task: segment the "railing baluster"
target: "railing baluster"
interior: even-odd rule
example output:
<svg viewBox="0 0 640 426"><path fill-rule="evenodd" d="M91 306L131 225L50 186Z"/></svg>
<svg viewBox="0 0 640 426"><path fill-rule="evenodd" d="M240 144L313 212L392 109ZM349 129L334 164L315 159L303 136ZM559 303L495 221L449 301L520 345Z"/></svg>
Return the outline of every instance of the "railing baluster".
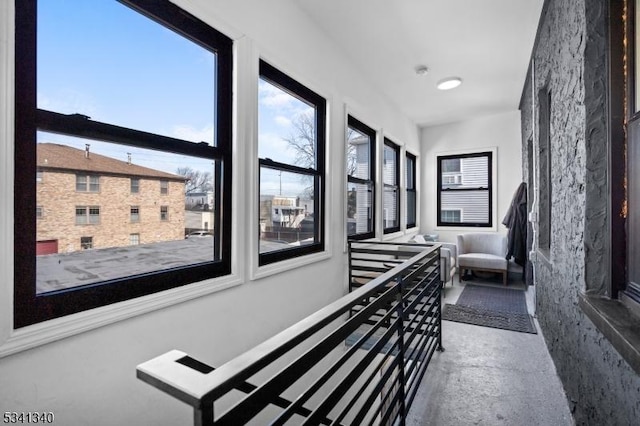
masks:
<svg viewBox="0 0 640 426"><path fill-rule="evenodd" d="M440 260L439 245L411 245L410 250L397 250L404 244L387 242L350 242L348 258L349 293L343 297L258 346L217 369L207 366L179 351L173 351L138 366L138 377L194 407L194 425L229 424L242 424L253 419L260 423L285 424L367 424L402 425L435 350L442 350ZM223 397L230 398L223 405L231 407L215 418L214 403ZM317 363L327 363L322 369L316 369Z"/></svg>

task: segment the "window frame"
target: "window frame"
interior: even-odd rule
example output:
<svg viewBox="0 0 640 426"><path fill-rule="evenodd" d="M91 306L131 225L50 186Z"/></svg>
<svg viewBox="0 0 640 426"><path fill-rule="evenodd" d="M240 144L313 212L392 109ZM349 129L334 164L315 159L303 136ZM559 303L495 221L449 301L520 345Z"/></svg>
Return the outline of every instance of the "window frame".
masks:
<svg viewBox="0 0 640 426"><path fill-rule="evenodd" d="M138 205L131 205L130 208L130 223L139 223L140 221L140 206ZM135 209L135 214L134 212Z"/></svg>
<svg viewBox="0 0 640 426"><path fill-rule="evenodd" d="M169 220L169 206L167 205L161 205L160 208L160 215L159 217L161 222L168 222Z"/></svg>
<svg viewBox="0 0 640 426"><path fill-rule="evenodd" d="M493 228L493 219L494 207L493 202L494 198L493 189L493 177L494 167L493 162L494 152L491 150L483 150L483 151L454 154L449 154L437 155L436 160L437 185L436 192L436 214L438 227L463 227L486 228ZM482 190L487 192L488 214L488 219L487 223L477 222L443 222L441 211L442 209L442 192L458 192L477 191ZM443 178L442 164L443 160L456 159L472 158L475 157L487 157L487 187L461 188L442 188L442 176Z"/></svg>
<svg viewBox="0 0 640 426"><path fill-rule="evenodd" d="M100 193L100 176L93 174L85 174L75 173L76 181L76 192L85 193ZM85 189L79 189L81 185Z"/></svg>
<svg viewBox="0 0 640 426"><path fill-rule="evenodd" d="M417 156L407 151L405 157L405 180L406 202L406 210L405 214L406 220L406 228L413 228L417 226L418 216L418 202L417 179ZM414 202L413 213L414 221L409 223L409 193L413 193ZM413 172L409 180L409 164L413 164Z"/></svg>
<svg viewBox="0 0 640 426"><path fill-rule="evenodd" d="M87 226L100 225L101 221L101 211L100 206L94 205L75 205L75 226ZM83 210L84 213L82 215L78 215L79 210ZM92 217L97 217L97 221L93 221ZM78 219L83 217L83 220L79 222ZM97 209L97 214L94 213ZM94 211L92 215L92 210Z"/></svg>
<svg viewBox="0 0 640 426"><path fill-rule="evenodd" d="M259 59L259 79L264 80L295 97L304 101L315 108L316 112L315 118L316 146L315 168L307 168L258 157L258 182L260 181L261 168L266 168L278 171L310 176L314 177L314 219L316 223L314 230L314 243L269 252L258 253L258 266L263 266L310 254L321 252L325 250L325 199L326 185L325 167L327 102L325 98L262 59ZM261 191L259 183L258 184L258 219L260 206L259 200ZM256 248L259 252L259 240Z"/></svg>
<svg viewBox="0 0 640 426"><path fill-rule="evenodd" d="M130 180L130 193L133 194L139 194L140 192L140 178L135 177L131 177Z"/></svg>
<svg viewBox="0 0 640 426"><path fill-rule="evenodd" d="M81 250L89 250L93 249L93 244L94 244L93 240L93 236L81 236L80 239L80 244Z"/></svg>
<svg viewBox="0 0 640 426"><path fill-rule="evenodd" d="M382 174L381 178L382 184L382 204L381 202L382 214L383 234L388 234L400 231L400 221L402 214L400 206L400 185L401 179L400 168L400 162L401 158L400 153L400 145L395 143L390 139L384 136L382 159L381 157L382 165ZM385 227L384 213L385 207L384 199L385 189L392 188L396 194L395 206L396 210L396 226ZM394 183L392 184L385 182L384 169L384 163L385 159L384 150L385 146L392 149L395 155L395 162L396 164L394 176Z"/></svg>
<svg viewBox="0 0 640 426"><path fill-rule="evenodd" d="M14 283L13 328L17 329L68 315L202 281L231 274L231 235L232 231L231 198L232 177L233 43L230 38L168 1L119 0L126 6L181 36L216 54L215 92L216 114L214 139L217 145L200 144L92 120L81 114L65 114L39 109L36 102L37 0L21 0L15 2L15 151L14 162L21 167L15 167L14 214ZM217 165L215 172L221 193L216 199L215 211L220 212L216 217L214 227L219 233L215 236L213 261L102 282L98 285L77 287L70 291L56 291L42 295L36 294L36 222L32 215L19 215L19 211L35 211L36 193L36 136L37 130L158 150L215 160Z"/></svg>
<svg viewBox="0 0 640 426"><path fill-rule="evenodd" d="M347 128L351 127L363 134L369 137L369 179L363 179L352 176L347 173L347 184L351 183L369 185L371 189L371 217L369 218L370 230L366 232L358 233L349 235L347 230L347 239L360 240L374 238L376 233L376 213L377 209L376 190L376 157L376 150L377 132L373 129L351 115L347 116ZM348 149L349 144L348 137L346 143Z"/></svg>

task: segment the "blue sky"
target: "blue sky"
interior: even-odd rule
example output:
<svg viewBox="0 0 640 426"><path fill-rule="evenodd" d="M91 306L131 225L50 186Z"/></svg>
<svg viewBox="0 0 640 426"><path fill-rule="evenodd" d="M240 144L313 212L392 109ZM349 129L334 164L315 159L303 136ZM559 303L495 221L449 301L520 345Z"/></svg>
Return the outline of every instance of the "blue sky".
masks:
<svg viewBox="0 0 640 426"><path fill-rule="evenodd" d="M214 143L215 54L176 34L113 0L40 0L38 4L38 87L37 100L39 108L67 114L80 112L94 120L196 142ZM295 116L309 110L308 106L262 80L259 85L259 155L288 163L293 163L293 155L282 138L292 134L291 122ZM86 143L91 143L91 151L126 161L129 151L134 163L172 173L179 167L189 165L196 169L211 170L211 161L112 144L39 132L38 142L60 142L83 150ZM298 178L282 175L283 195L297 196L304 186ZM263 178L263 193L276 194L280 192L280 175L276 178Z"/></svg>

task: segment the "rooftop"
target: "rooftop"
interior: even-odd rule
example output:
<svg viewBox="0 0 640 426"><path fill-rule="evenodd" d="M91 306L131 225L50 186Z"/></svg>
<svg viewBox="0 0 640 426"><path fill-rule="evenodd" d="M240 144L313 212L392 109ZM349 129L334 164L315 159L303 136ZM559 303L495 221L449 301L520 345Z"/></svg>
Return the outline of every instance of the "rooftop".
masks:
<svg viewBox="0 0 640 426"><path fill-rule="evenodd" d="M185 177L137 165L124 161L119 160L92 152L78 149L64 145L52 143L39 143L37 146L37 166L41 169L56 169L70 171L81 171L102 173L106 174L134 176L158 178L173 180L186 181Z"/></svg>

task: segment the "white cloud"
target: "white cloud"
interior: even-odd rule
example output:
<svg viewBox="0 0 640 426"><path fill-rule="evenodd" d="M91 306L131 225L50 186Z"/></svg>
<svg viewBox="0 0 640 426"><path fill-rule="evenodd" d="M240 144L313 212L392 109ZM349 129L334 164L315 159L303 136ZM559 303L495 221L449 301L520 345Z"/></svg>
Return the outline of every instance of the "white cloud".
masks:
<svg viewBox="0 0 640 426"><path fill-rule="evenodd" d="M260 104L271 107L286 107L290 105L294 98L280 89L267 82L261 81L259 84L259 94Z"/></svg>
<svg viewBox="0 0 640 426"><path fill-rule="evenodd" d="M290 151L289 144L281 137L275 134L269 133L260 133L259 138L259 156L262 158L270 158L274 160L284 158L294 159L293 155L289 153Z"/></svg>
<svg viewBox="0 0 640 426"><path fill-rule="evenodd" d="M212 145L214 132L213 124L209 124L200 129L197 129L191 126L187 125L179 125L173 126L171 134L175 137L181 139L194 142L200 142L204 141Z"/></svg>
<svg viewBox="0 0 640 426"><path fill-rule="evenodd" d="M275 121L279 126L286 127L290 127L291 125L291 121L289 118L280 115L275 117Z"/></svg>

